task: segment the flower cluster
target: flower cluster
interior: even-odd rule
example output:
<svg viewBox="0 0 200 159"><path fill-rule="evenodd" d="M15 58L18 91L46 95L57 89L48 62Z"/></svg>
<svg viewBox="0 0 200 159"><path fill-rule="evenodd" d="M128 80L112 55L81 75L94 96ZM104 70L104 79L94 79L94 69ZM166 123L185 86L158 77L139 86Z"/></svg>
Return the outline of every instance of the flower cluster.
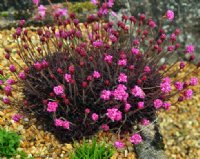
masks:
<svg viewBox="0 0 200 159"><path fill-rule="evenodd" d="M67 10L62 8L57 8L52 14L56 22L49 26L44 26L37 29L36 33L38 38L37 43L33 41L29 32L24 26L25 21L21 21L13 36L19 47L17 52L22 62L15 61L12 57L11 50L5 48L5 57L10 62L9 71L15 75L16 79L1 80L0 83L5 94L2 100L6 104L11 104L13 96L13 85L18 84L22 85L24 97L24 105L23 110L31 110L40 122L43 122L48 130L55 134L57 138L64 142L69 141L93 134L100 129L117 131L121 128L120 132L127 131L132 132L133 125L137 122L147 126L154 118L156 113L159 109L168 110L172 106L179 102L192 98L193 92L192 88L198 84L198 77L192 77L189 81L182 77L175 81L173 78L177 72L184 70L186 64L182 61L174 63L167 63L168 59L178 52L177 57L180 53L180 58L187 54L186 58L194 59L193 54L196 48L192 45L188 45L184 50L176 40L181 31L177 29L169 36L163 28L159 28L155 21L148 19L143 13L139 17L123 15L121 20L116 23L104 21L104 16L108 13L115 1L111 0L101 3L97 0L93 0L92 3L99 6L99 11L95 14L89 15L85 23L80 23L75 14L71 13L67 14ZM45 6L39 5L39 1L34 0L34 4L38 7L38 20L44 20L46 11ZM142 141L142 137L138 134L133 134L130 140L133 144L138 144ZM170 23L174 18L174 12L169 10L164 16ZM170 98L175 95L178 96L176 103L170 103ZM120 141L115 142L116 147L121 148L125 145ZM178 66L176 72L170 72L172 66ZM5 77L3 70L0 70L0 74ZM199 65L192 71L199 69ZM166 58L164 63L162 58Z"/></svg>

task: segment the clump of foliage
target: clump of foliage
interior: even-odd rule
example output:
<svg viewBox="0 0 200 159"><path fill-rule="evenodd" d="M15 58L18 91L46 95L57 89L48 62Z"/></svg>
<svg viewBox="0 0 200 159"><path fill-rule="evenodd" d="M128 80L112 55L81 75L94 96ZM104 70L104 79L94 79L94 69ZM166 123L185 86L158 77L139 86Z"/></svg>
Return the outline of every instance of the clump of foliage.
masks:
<svg viewBox="0 0 200 159"><path fill-rule="evenodd" d="M4 129L0 128L0 157L5 157L10 158L16 155L17 154L18 154L17 148L19 147L20 143L20 137L17 133L13 132L7 131Z"/></svg>
<svg viewBox="0 0 200 159"><path fill-rule="evenodd" d="M92 139L92 142L89 142L84 139L82 144L75 144L75 148L74 152L70 155L70 159L110 159L113 155L115 151L114 147L111 145L103 143L105 142L99 143L95 140L97 139Z"/></svg>
<svg viewBox="0 0 200 159"><path fill-rule="evenodd" d="M110 21L105 23L104 18L107 15L113 4L111 0L102 4L98 3L99 9L96 14L88 15L87 22L81 24L74 13L67 14L66 8L59 8L52 10L51 14L55 21L51 26L45 26L37 29L38 42L33 41L29 32L24 26L25 20L20 21L19 26L13 36L18 44L18 55L24 63L15 61L11 55L11 50L5 47L5 58L9 60L10 64L9 69L16 76L18 87L22 86L24 97L24 103L23 110L33 112L39 121L44 124L46 129L52 132L62 142L66 142L92 135L100 129L107 131L111 130L118 133L128 132L132 133L132 127L138 123L146 125L155 119L156 112L161 109L166 110L170 109L170 106L192 98L193 92L192 87L198 84L198 77L171 79L177 75L177 72L183 71L186 64L180 57L186 56L191 62L195 58L193 53L195 49L193 45L187 45L184 49L176 40L180 33L180 29L176 29L173 33L169 34L161 27L157 26L156 22L142 14L138 16L129 16L123 15L121 20L115 24ZM5 104L11 104L13 86L15 82L2 84L6 96L2 99ZM45 20L46 10L45 6L39 5L38 10L37 21ZM173 11L168 10L162 20L166 22L172 21L174 17ZM138 144L143 140L139 134L133 134L130 139L131 143ZM189 74L199 70L200 63L196 68L185 74ZM170 98L177 95L177 101L171 103ZM175 72L170 71L172 67L177 67ZM121 147L122 143L118 142L117 145ZM0 73L4 76L2 69ZM169 61L173 58L173 62Z"/></svg>

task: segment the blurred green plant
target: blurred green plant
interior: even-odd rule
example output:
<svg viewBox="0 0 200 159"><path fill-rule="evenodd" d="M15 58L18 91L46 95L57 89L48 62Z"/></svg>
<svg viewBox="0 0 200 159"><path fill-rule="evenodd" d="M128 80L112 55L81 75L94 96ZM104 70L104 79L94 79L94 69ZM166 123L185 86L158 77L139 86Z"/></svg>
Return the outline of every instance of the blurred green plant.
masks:
<svg viewBox="0 0 200 159"><path fill-rule="evenodd" d="M96 139L94 138L93 138L91 143L88 141L87 141L84 139L82 144L74 143L75 150L74 152L70 154L70 159L108 159L112 157L115 151L114 147L113 146L109 144L105 144L105 142L98 143Z"/></svg>

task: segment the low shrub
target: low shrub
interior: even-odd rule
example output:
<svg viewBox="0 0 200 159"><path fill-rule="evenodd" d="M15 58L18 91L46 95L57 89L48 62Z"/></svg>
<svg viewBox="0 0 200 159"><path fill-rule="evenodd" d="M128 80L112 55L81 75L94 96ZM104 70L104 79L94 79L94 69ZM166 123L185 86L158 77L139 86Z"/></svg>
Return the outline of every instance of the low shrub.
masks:
<svg viewBox="0 0 200 159"><path fill-rule="evenodd" d="M74 152L70 155L70 159L110 159L113 155L115 151L114 147L111 145L105 144L104 142L100 143L97 142L96 139L93 139L92 142L89 142L85 140L82 141L84 142L80 145L81 144L75 144L75 148Z"/></svg>

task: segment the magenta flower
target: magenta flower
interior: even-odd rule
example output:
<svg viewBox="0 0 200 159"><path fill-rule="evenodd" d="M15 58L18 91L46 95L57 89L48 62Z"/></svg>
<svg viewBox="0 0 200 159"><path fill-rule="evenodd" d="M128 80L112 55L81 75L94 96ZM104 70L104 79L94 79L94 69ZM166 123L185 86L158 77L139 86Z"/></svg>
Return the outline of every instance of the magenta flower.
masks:
<svg viewBox="0 0 200 159"><path fill-rule="evenodd" d="M120 141L116 141L114 144L115 147L119 149L124 147L126 145L124 143Z"/></svg>
<svg viewBox="0 0 200 159"><path fill-rule="evenodd" d="M141 120L141 124L145 126L149 125L150 123L150 121L148 119L144 118Z"/></svg>
<svg viewBox="0 0 200 159"><path fill-rule="evenodd" d="M71 74L65 74L65 77L64 77L66 81L66 82L70 83L72 79Z"/></svg>
<svg viewBox="0 0 200 159"><path fill-rule="evenodd" d="M148 23L151 28L155 28L157 26L155 22L152 20L150 20L149 23Z"/></svg>
<svg viewBox="0 0 200 159"><path fill-rule="evenodd" d="M95 5L97 5L99 3L98 0L91 0L90 2Z"/></svg>
<svg viewBox="0 0 200 159"><path fill-rule="evenodd" d="M14 122L19 122L23 117L24 116L20 114L16 114L12 116L12 120L16 121Z"/></svg>
<svg viewBox="0 0 200 159"><path fill-rule="evenodd" d="M176 89L180 91L181 90L183 89L183 83L181 82L175 82L174 86L175 86Z"/></svg>
<svg viewBox="0 0 200 159"><path fill-rule="evenodd" d="M143 109L144 107L144 102L138 102L137 104L139 109Z"/></svg>
<svg viewBox="0 0 200 159"><path fill-rule="evenodd" d="M6 85L4 88L5 93L7 96L11 96L12 92L12 88L11 85Z"/></svg>
<svg viewBox="0 0 200 159"><path fill-rule="evenodd" d="M122 59L118 61L118 65L121 66L126 66L127 64L127 59Z"/></svg>
<svg viewBox="0 0 200 159"><path fill-rule="evenodd" d="M168 10L166 13L166 18L170 21L172 21L174 18L174 12L172 10Z"/></svg>
<svg viewBox="0 0 200 159"><path fill-rule="evenodd" d="M109 55L107 55L104 57L104 61L110 64L112 63L113 56Z"/></svg>
<svg viewBox="0 0 200 159"><path fill-rule="evenodd" d="M18 75L21 80L25 80L26 78L26 76L24 72L23 71L18 74L20 75Z"/></svg>
<svg viewBox="0 0 200 159"><path fill-rule="evenodd" d="M141 99L145 98L145 94L143 90L138 86L136 85L131 91L132 94L136 97L143 98Z"/></svg>
<svg viewBox="0 0 200 159"><path fill-rule="evenodd" d="M170 83L171 81L169 77L166 77L165 79L164 77L160 85L161 89L161 90L163 93L167 93L171 92L171 84Z"/></svg>
<svg viewBox="0 0 200 159"><path fill-rule="evenodd" d="M62 8L64 9L59 8L55 11L54 15L55 13L55 15L60 17L61 16L65 16L63 17L67 16L67 9Z"/></svg>
<svg viewBox="0 0 200 159"><path fill-rule="evenodd" d="M40 0L32 0L32 1L37 7L39 4Z"/></svg>
<svg viewBox="0 0 200 159"><path fill-rule="evenodd" d="M193 91L190 89L189 89L185 91L184 94L185 98L187 99L191 99L193 94Z"/></svg>
<svg viewBox="0 0 200 159"><path fill-rule="evenodd" d="M113 121L120 121L122 118L122 112L120 111L116 108L110 108L112 109L107 109L107 113L106 114L108 117L109 118Z"/></svg>
<svg viewBox="0 0 200 159"><path fill-rule="evenodd" d="M10 99L7 97L3 97L2 101L3 101L4 104L8 104L9 106L10 102Z"/></svg>
<svg viewBox="0 0 200 159"><path fill-rule="evenodd" d="M119 84L115 90L114 90L112 94L113 94L115 100L123 101L127 101L127 99L129 95L126 91L127 89L127 87L125 85L121 84Z"/></svg>
<svg viewBox="0 0 200 159"><path fill-rule="evenodd" d="M99 115L95 113L92 114L92 119L93 121L97 121L99 119Z"/></svg>
<svg viewBox="0 0 200 159"><path fill-rule="evenodd" d="M56 127L61 126L63 125L63 120L59 119L55 119L54 122L55 126L58 126Z"/></svg>
<svg viewBox="0 0 200 159"><path fill-rule="evenodd" d="M145 66L144 68L144 72L149 73L151 72L151 70L149 66Z"/></svg>
<svg viewBox="0 0 200 159"><path fill-rule="evenodd" d="M127 81L127 75L123 73L120 73L119 77L118 75L118 82L122 82L126 83Z"/></svg>
<svg viewBox="0 0 200 159"><path fill-rule="evenodd" d="M142 142L142 137L137 133L135 134L133 134L130 139L130 142L136 145Z"/></svg>
<svg viewBox="0 0 200 159"><path fill-rule="evenodd" d="M157 100L154 100L154 106L156 109L160 109L158 108L162 107L163 103L163 101L159 99L155 99Z"/></svg>
<svg viewBox="0 0 200 159"><path fill-rule="evenodd" d="M125 109L124 109L126 112L130 110L131 106L129 103L126 103L125 105Z"/></svg>
<svg viewBox="0 0 200 159"><path fill-rule="evenodd" d="M59 86L55 86L53 89L55 94L58 95L60 95L64 93L64 89L60 84Z"/></svg>
<svg viewBox="0 0 200 159"><path fill-rule="evenodd" d="M186 53L192 54L195 50L195 49L194 45L190 44L191 45L187 45L185 49Z"/></svg>
<svg viewBox="0 0 200 159"><path fill-rule="evenodd" d="M62 125L64 129L69 129L70 127L70 122L68 121L63 121Z"/></svg>
<svg viewBox="0 0 200 159"><path fill-rule="evenodd" d="M100 98L104 100L109 100L112 94L111 91L107 90L103 90L101 93L101 94Z"/></svg>
<svg viewBox="0 0 200 159"><path fill-rule="evenodd" d="M11 72L16 72L16 68L13 64L12 65L11 64L9 68Z"/></svg>
<svg viewBox="0 0 200 159"><path fill-rule="evenodd" d="M47 9L44 5L40 5L38 8L38 12L42 19L43 18L44 18L46 14L46 9Z"/></svg>
<svg viewBox="0 0 200 159"><path fill-rule="evenodd" d="M193 76L190 80L190 84L191 86L195 86L198 85L198 78L194 77Z"/></svg>
<svg viewBox="0 0 200 159"><path fill-rule="evenodd" d="M134 46L131 50L134 55L138 55L139 53L139 49L138 48L134 48Z"/></svg>
<svg viewBox="0 0 200 159"><path fill-rule="evenodd" d="M169 102L164 102L163 104L163 108L167 110L169 110L171 105L171 103Z"/></svg>
<svg viewBox="0 0 200 159"><path fill-rule="evenodd" d="M102 124L101 127L104 131L108 131L109 130L109 126L106 124Z"/></svg>
<svg viewBox="0 0 200 159"><path fill-rule="evenodd" d="M98 71L94 71L93 73L93 77L96 79L100 78L101 76L99 72Z"/></svg>
<svg viewBox="0 0 200 159"><path fill-rule="evenodd" d="M47 110L49 112L56 112L58 105L58 103L56 102L48 102L48 103L47 107L48 105Z"/></svg>
<svg viewBox="0 0 200 159"><path fill-rule="evenodd" d="M98 48L102 46L103 46L103 41L99 40L100 41L94 41L93 44L94 47Z"/></svg>

